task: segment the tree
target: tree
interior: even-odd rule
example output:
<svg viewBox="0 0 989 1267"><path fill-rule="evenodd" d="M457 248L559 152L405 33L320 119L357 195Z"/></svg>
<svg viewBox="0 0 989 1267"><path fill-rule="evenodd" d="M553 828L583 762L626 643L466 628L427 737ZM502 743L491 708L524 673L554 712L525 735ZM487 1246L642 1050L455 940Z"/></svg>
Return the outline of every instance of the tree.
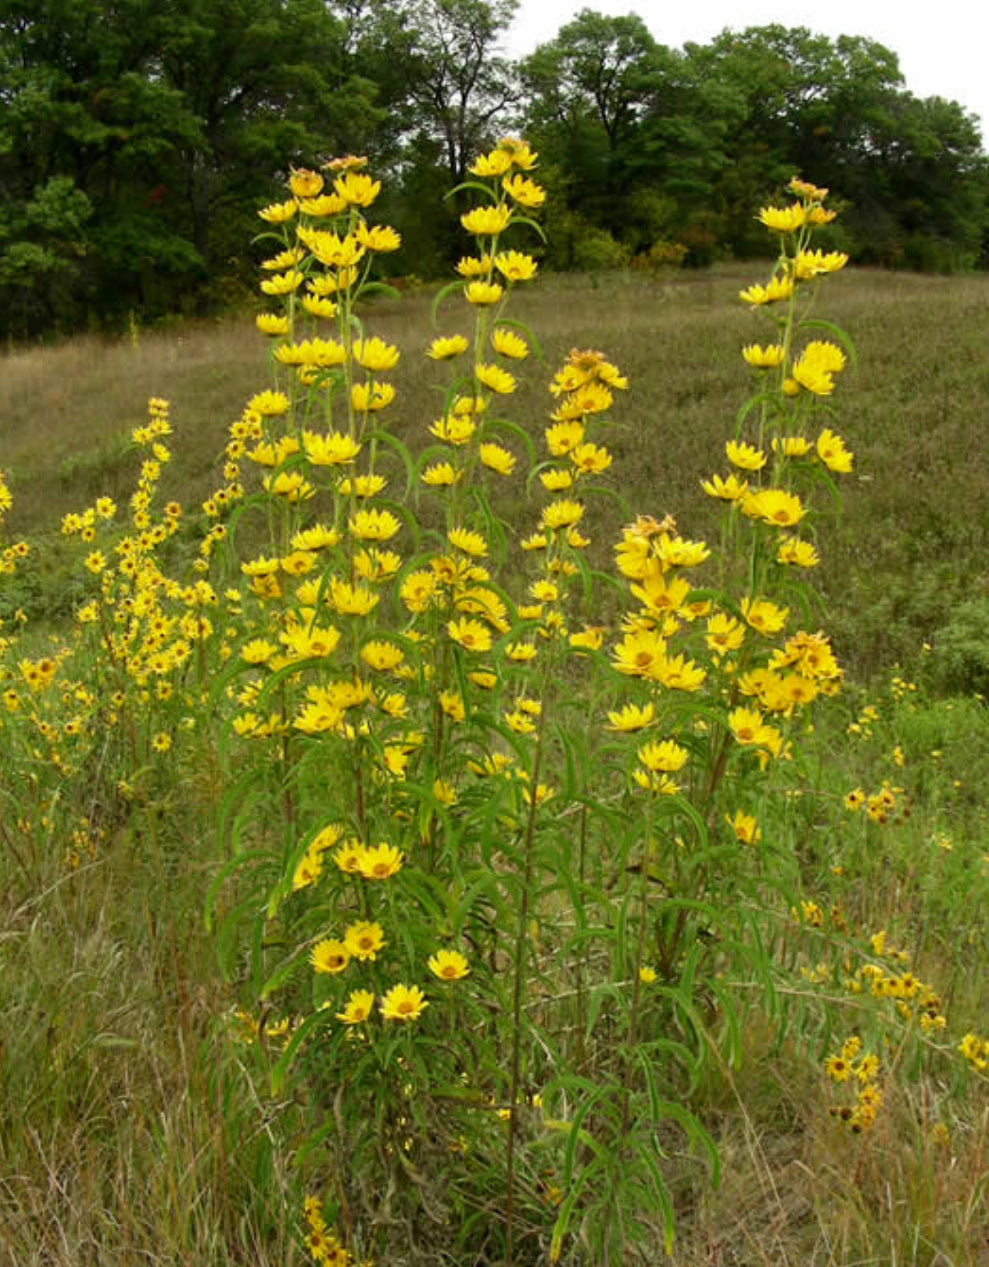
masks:
<svg viewBox="0 0 989 1267"><path fill-rule="evenodd" d="M633 134L650 100L670 66L672 55L655 41L642 19L636 16L609 17L585 8L574 20L562 27L554 40L541 46L523 62L521 71L529 97L530 117L537 127L556 122L572 135L591 126L598 127L609 151L613 153Z"/></svg>
<svg viewBox="0 0 989 1267"><path fill-rule="evenodd" d="M373 102L374 86L350 72L345 51L347 28L318 0L0 0L0 104L0 276L5 322L25 329L57 319L71 324L93 309L112 321L133 307L156 313L186 306L218 272L228 272L254 227L250 206L276 190L275 177L291 163L310 163L344 148L359 119L364 128L381 116ZM52 188L79 194L68 201L72 231L52 228ZM37 279L31 303L8 289L17 274ZM48 209L45 231L33 229L31 207L41 198ZM89 212L80 218L81 197Z"/></svg>
<svg viewBox="0 0 989 1267"><path fill-rule="evenodd" d="M706 170L720 168L721 158L712 148L698 113L700 95L686 70L685 58L658 44L640 17L610 17L586 9L522 63L521 73L527 92L528 126L553 169L564 174L562 184L569 206L582 217L620 237L634 249L647 247L688 219L687 204L711 192Z"/></svg>
<svg viewBox="0 0 989 1267"><path fill-rule="evenodd" d="M150 47L149 0L119 0L109 15L103 0L1 0L0 5L0 63L3 83L0 122L0 283L4 327L25 332L56 321L71 324L81 317L86 300L99 292L101 273L114 273L120 298L133 297L128 281L149 265L186 272L196 262L179 229L145 199L157 182L156 159L195 128L176 93L162 82L147 76L145 69ZM116 207L131 203L131 225L126 247L116 259L106 260L102 252L112 241Z"/></svg>
<svg viewBox="0 0 989 1267"><path fill-rule="evenodd" d="M413 43L409 92L418 113L411 129L440 140L451 181L456 185L465 180L470 159L489 142L495 121L502 122L519 95L512 64L497 54L497 40L514 15L519 0L418 0L404 7Z"/></svg>

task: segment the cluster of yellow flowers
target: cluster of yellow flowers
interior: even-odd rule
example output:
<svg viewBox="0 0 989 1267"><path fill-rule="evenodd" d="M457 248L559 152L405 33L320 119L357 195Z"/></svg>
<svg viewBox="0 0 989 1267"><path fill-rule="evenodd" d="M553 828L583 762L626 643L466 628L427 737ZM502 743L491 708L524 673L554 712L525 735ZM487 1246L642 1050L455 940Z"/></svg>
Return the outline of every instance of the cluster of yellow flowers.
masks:
<svg viewBox="0 0 989 1267"><path fill-rule="evenodd" d="M307 1230L304 1240L305 1245L314 1262L323 1267L374 1267L373 1260L366 1258L358 1261L338 1238L335 1230L328 1227L323 1214L323 1206L321 1200L313 1195L308 1195L304 1202L304 1216Z"/></svg>
<svg viewBox="0 0 989 1267"><path fill-rule="evenodd" d="M884 780L879 790L869 795L859 786L847 792L844 803L846 809L854 813L864 808L869 819L880 826L897 822L909 817L909 804L905 796L903 787L891 785L889 781Z"/></svg>
<svg viewBox="0 0 989 1267"><path fill-rule="evenodd" d="M872 1052L863 1052L861 1039L854 1034L844 1042L839 1052L830 1055L825 1062L825 1072L833 1084L855 1088L855 1102L830 1107L829 1113L856 1135L872 1129L884 1095L878 1085L880 1066L879 1058Z"/></svg>
<svg viewBox="0 0 989 1267"><path fill-rule="evenodd" d="M532 258L501 247L501 235L542 201L542 191L528 176L536 157L523 143L507 139L475 166L491 186L491 204L463 214L463 227L478 239L478 253L458 266L464 298L476 313L473 366L468 374L457 371L441 417L429 429L437 442L419 465L422 484L444 497L445 542L409 567L398 549L407 523L395 507L375 501L387 490L388 475L379 469L384 411L397 394L385 377L399 363L398 349L366 333L358 307L373 253L396 249L399 235L364 218L381 188L353 157L338 163L331 193L319 172L292 172L289 199L260 213L282 234L282 251L264 264L263 292L285 305L258 318L258 326L271 340L274 382L251 398L230 431L224 476L235 482L242 457L260 467L275 529L270 549L241 565L248 584L237 665L258 675L228 692L241 705L232 729L245 739L330 745L325 750L354 791L354 822L326 825L301 836L287 893L327 885L327 857L338 885L370 880L359 918L338 935L313 940L308 961L319 978L337 978L354 961L369 968L388 944L374 891L412 861L409 851L380 838L416 816L423 843L431 841L433 815L456 804L459 790L442 766L442 740L424 749L426 731L438 721L440 732L469 723L474 695L491 693L503 676L491 653L516 616L490 578L490 539L469 520L471 505L461 494L478 475L510 476L517 458L499 442L490 402L514 392L515 378L507 367L527 358L529 342L497 316L513 287L536 274ZM429 1004L419 985L378 986L375 975L345 996L334 994L319 1007L352 1031L369 1022L376 1005L384 1021L416 1022ZM452 947L431 954L426 967L439 982L456 982L469 974L468 959ZM434 361L454 361L472 346L463 334L436 338L427 355ZM522 734L539 707L521 691L505 717ZM432 811L425 815L403 786L425 775ZM517 643L501 652L508 667L529 662L528 647ZM400 624L389 630L381 618L393 595ZM336 323L335 337L305 327L310 323ZM451 655L463 656L462 672L452 673ZM350 904L340 889L340 911ZM267 684L282 683L276 697Z"/></svg>
<svg viewBox="0 0 989 1267"><path fill-rule="evenodd" d="M27 558L30 549L26 541L21 540L4 547L0 552L0 576L13 574L19 562ZM6 482L2 471L0 471L0 539L2 539L2 532L5 518L13 503L12 495Z"/></svg>
<svg viewBox="0 0 989 1267"><path fill-rule="evenodd" d="M981 1038L974 1033L968 1032L958 1044L958 1050L968 1062L971 1068L980 1073L985 1073L989 1068L989 1038Z"/></svg>

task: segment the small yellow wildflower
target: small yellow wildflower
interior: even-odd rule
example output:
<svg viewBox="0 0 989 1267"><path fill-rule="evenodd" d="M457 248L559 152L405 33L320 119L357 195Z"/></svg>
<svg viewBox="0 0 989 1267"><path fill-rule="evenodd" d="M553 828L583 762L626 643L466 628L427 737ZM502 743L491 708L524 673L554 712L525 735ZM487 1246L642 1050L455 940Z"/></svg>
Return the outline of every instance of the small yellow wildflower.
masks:
<svg viewBox="0 0 989 1267"><path fill-rule="evenodd" d="M528 343L522 337L510 330L503 327L497 327L491 335L491 344L498 353L510 359L519 360L525 359L529 353Z"/></svg>
<svg viewBox="0 0 989 1267"><path fill-rule="evenodd" d="M511 210L507 204L503 203L492 206L478 207L461 215L460 220L462 225L467 232L477 236L495 236L501 233L508 225L511 217Z"/></svg>
<svg viewBox="0 0 989 1267"><path fill-rule="evenodd" d="M455 335L444 337L440 337L433 340L426 355L435 360L446 360L461 354L468 349L468 340L461 335Z"/></svg>
<svg viewBox="0 0 989 1267"><path fill-rule="evenodd" d="M466 958L460 952L449 950L440 950L428 959L428 968L438 979L450 981L464 978L470 971Z"/></svg>
<svg viewBox="0 0 989 1267"><path fill-rule="evenodd" d="M361 1024L367 1021L370 1016L374 1002L374 992L369 990L355 990L349 995L343 1011L335 1014L336 1019L349 1026Z"/></svg>
<svg viewBox="0 0 989 1267"><path fill-rule="evenodd" d="M429 1004L418 986L409 987L400 983L387 991L381 1000L380 1009L383 1019L404 1022L416 1021Z"/></svg>
<svg viewBox="0 0 989 1267"><path fill-rule="evenodd" d="M324 974L338 974L345 969L351 958L351 952L343 942L335 939L327 939L319 942L314 946L310 954L310 962L317 973Z"/></svg>

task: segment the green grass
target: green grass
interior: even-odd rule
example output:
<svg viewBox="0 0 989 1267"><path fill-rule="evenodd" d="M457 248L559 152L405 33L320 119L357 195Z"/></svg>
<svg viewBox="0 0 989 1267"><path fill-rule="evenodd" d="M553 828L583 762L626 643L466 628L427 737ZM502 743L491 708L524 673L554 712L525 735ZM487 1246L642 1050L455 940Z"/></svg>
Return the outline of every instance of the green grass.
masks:
<svg viewBox="0 0 989 1267"><path fill-rule="evenodd" d="M303 1177L291 1166L297 1107L291 1099L257 1099L222 1019L236 1000L236 984L223 986L201 917L203 892L219 863L212 825L218 792L202 769L174 801L124 821L103 810L108 838L74 870L65 865L66 842L24 831L0 803L0 1256L13 1267L125 1264L286 1264L306 1261L297 1243ZM829 288L828 315L853 335L861 367L843 375L837 426L857 456L840 520L820 524L825 609L819 614L850 674L845 703L823 717L810 790L779 814L807 878L858 934L883 928L913 952L912 969L942 993L955 1036L982 1026L989 998L982 967L987 926L985 753L989 750L989 712L955 677L957 697L939 698L939 642L961 600L986 595L989 465L980 403L989 397L989 315L983 278L944 279L852 271ZM859 1142L835 1131L820 1065L833 1036L803 1028L811 985L794 988L786 1028L748 1007L739 1067L710 1070L692 1102L721 1146L726 1179L717 1193L674 1147L669 1165L679 1218L675 1267L822 1266L979 1267L989 1250L986 1100L965 1070L936 1063L896 1070L876 1132ZM193 507L213 489L227 426L268 379L262 340L244 320L107 343L89 339L7 354L0 389L0 462L15 495L10 530L39 545L39 563L16 578L0 601L57 625L75 599L71 554L57 542L58 519L101 493L126 498L137 462L126 439L153 394L172 400L175 460L161 491ZM715 521L698 482L724 466L723 447L747 385L738 345L767 340L766 327L735 298L760 271L736 266L667 280L548 278L515 311L542 338L548 370L528 373L511 410L535 434L551 405L545 380L571 346L601 348L631 379L611 440L621 492L635 513L674 514L685 536L705 537ZM430 335L428 295L375 305L374 331L404 351L396 430L415 450L440 404L421 350ZM911 814L886 828L849 829L840 791L886 779L908 789ZM880 712L871 737L849 737L846 727L870 700ZM603 560L618 521L610 508L593 525ZM917 690L889 691L893 661L907 665ZM173 825L160 842L152 829L158 812ZM948 1146L931 1142L935 1124L949 1128ZM394 1264L426 1261L412 1246ZM906 756L902 769L890 757L898 743Z"/></svg>

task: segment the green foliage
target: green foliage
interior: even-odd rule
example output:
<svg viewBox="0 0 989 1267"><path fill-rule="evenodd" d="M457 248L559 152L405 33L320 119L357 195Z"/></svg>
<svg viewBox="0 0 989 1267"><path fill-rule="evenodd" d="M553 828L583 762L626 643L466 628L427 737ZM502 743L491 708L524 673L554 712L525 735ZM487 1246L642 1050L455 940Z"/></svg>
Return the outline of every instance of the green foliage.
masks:
<svg viewBox="0 0 989 1267"><path fill-rule="evenodd" d="M705 267L718 257L758 255L764 246L750 209L770 200L795 172L810 170L845 203L842 247L867 264L952 272L984 264L989 178L976 120L953 101L915 98L905 89L895 53L870 40L774 25L724 33L707 44L672 50L658 43L642 18L582 11L518 64L499 55L498 43L515 13L515 0L360 1L276 0L82 0L72 7L59 0L1 0L0 63L7 86L0 141L0 332L17 337L99 323L120 328L132 309L149 321L171 312L201 313L225 304L249 275L247 201L273 195L269 172L344 149L370 154L393 179L389 211L408 238L392 272L439 275L450 262L454 244L449 215L417 220L418 196L466 179L468 155L522 123L559 179L550 185L589 235L606 233L634 256L660 240L684 245L688 267ZM588 243L586 265L568 245L565 225L553 262L593 271L614 264L603 236Z"/></svg>
<svg viewBox="0 0 989 1267"><path fill-rule="evenodd" d="M950 607L948 622L937 629L933 637L933 667L938 684L942 690L950 693L979 695L983 699L989 699L989 598L981 597L966 601L962 601Z"/></svg>

